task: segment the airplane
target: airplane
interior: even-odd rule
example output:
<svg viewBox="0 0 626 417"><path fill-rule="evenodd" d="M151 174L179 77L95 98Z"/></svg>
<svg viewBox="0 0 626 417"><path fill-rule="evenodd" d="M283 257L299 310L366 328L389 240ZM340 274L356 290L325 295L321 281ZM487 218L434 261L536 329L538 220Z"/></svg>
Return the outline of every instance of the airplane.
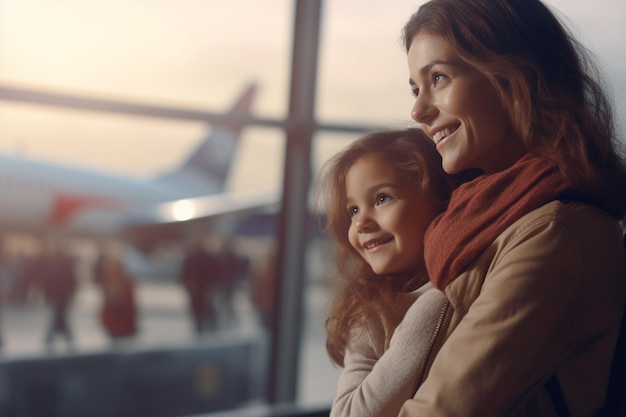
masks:
<svg viewBox="0 0 626 417"><path fill-rule="evenodd" d="M276 190L226 191L225 186L240 140L240 127L216 126L177 169L148 181L142 181L91 170L20 157L0 155L0 232L24 232L39 235L54 235L86 237L101 241L105 239L120 239L147 253L165 239L182 239L194 231L199 232L198 223L209 224L211 218L258 210L277 210L280 195ZM248 115L257 89L255 84L249 84L227 113ZM138 253L132 258L138 260Z"/></svg>

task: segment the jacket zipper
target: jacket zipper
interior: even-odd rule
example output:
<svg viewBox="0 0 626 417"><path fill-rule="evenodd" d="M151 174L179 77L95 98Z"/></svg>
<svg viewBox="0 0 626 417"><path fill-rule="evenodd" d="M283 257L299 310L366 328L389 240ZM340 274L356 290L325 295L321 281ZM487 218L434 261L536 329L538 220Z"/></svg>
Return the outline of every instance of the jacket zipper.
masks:
<svg viewBox="0 0 626 417"><path fill-rule="evenodd" d="M433 348L445 321L450 305L450 301L447 299L441 309L440 315L426 350L427 352L421 365L421 368L416 389L422 384L425 377L426 364L428 364L433 353Z"/></svg>

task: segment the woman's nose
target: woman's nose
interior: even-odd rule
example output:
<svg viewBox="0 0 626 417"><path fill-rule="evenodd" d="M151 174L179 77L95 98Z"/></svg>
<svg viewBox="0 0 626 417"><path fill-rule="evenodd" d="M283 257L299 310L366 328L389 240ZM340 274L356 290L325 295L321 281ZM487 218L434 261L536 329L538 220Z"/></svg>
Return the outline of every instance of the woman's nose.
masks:
<svg viewBox="0 0 626 417"><path fill-rule="evenodd" d="M415 101L411 110L411 118L418 123L426 123L434 118L437 113L437 109L430 98L428 94L424 93L420 93L415 99Z"/></svg>

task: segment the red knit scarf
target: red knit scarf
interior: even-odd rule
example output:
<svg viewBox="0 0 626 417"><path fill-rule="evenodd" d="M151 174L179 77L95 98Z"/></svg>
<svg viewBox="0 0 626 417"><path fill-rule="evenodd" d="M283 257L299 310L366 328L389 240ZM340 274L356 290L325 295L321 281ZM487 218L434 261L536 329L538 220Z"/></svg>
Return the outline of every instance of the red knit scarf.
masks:
<svg viewBox="0 0 626 417"><path fill-rule="evenodd" d="M433 221L426 232L424 256L430 279L435 287L443 289L464 271L507 227L526 214L537 208L566 194L571 195L572 189L559 173L555 164L545 159L526 155L510 168L494 174L483 175L461 186L453 193L448 209Z"/></svg>

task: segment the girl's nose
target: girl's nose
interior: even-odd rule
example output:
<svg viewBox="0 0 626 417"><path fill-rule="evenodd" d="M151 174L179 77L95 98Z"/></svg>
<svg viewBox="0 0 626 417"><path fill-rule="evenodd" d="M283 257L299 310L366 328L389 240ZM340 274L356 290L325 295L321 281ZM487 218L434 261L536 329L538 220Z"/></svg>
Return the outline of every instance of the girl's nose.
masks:
<svg viewBox="0 0 626 417"><path fill-rule="evenodd" d="M367 232L373 230L376 226L376 224L369 212L363 211L358 218L356 226L359 233Z"/></svg>

